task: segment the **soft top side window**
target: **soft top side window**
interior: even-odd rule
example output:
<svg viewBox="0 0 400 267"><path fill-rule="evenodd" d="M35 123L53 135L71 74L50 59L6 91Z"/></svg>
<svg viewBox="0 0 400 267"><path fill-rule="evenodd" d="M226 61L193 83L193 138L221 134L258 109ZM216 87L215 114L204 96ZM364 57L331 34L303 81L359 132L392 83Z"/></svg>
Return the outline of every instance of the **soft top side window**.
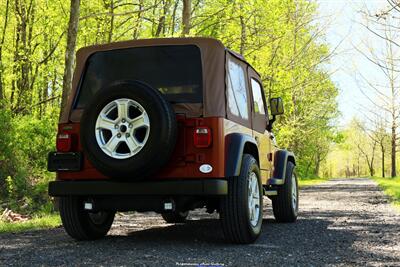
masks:
<svg viewBox="0 0 400 267"><path fill-rule="evenodd" d="M265 115L265 109L264 102L262 94L262 88L259 82L253 78L251 78L251 84L253 97L254 105L254 109L255 113L263 115Z"/></svg>
<svg viewBox="0 0 400 267"><path fill-rule="evenodd" d="M238 63L229 57L227 66L228 70L227 71L227 89L228 107L231 113L236 116L240 117L242 119L247 120L249 119L248 100L246 80L245 68Z"/></svg>

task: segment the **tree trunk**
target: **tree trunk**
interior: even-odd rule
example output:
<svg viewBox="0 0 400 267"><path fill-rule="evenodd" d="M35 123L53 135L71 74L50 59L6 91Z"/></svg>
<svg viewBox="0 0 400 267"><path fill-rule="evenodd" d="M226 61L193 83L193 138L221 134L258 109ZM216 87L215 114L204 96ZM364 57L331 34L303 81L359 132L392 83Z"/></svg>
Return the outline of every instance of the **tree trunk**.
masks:
<svg viewBox="0 0 400 267"><path fill-rule="evenodd" d="M394 119L392 122L391 143L391 177L396 177L396 122Z"/></svg>
<svg viewBox="0 0 400 267"><path fill-rule="evenodd" d="M155 35L157 37L161 36L160 35L165 33L165 25L166 17L170 8L171 2L172 4L171 0L165 0L163 6L163 12L159 19L158 25L157 28Z"/></svg>
<svg viewBox="0 0 400 267"><path fill-rule="evenodd" d="M32 63L30 59L30 46L31 48L30 40L32 37L32 29L34 9L34 4L32 0L28 6L25 1L21 1L17 0L15 3L15 11L17 23L16 32L16 46L14 56L14 62L17 64L15 70L14 74L16 75L15 87L15 91L16 103L12 110L16 111L20 110L23 106L27 106L30 101L29 96L25 96L26 92L31 93L29 92L30 86L30 77L31 65Z"/></svg>
<svg viewBox="0 0 400 267"><path fill-rule="evenodd" d="M137 20L134 27L133 35L133 39L138 39L141 25L142 19L142 11L144 7L143 4L143 0L139 0L139 4L137 16Z"/></svg>
<svg viewBox="0 0 400 267"><path fill-rule="evenodd" d="M114 0L111 0L109 9L110 9L111 18L110 19L110 26L108 34L108 43L111 43L114 29L114 22L115 18L114 17L114 10L115 8L114 4Z"/></svg>
<svg viewBox="0 0 400 267"><path fill-rule="evenodd" d="M65 53L65 66L63 78L62 98L61 105L61 113L67 103L67 102L72 86L72 82L73 70L75 62L75 54L76 44L78 29L80 5L80 0L71 0L70 15L68 27L67 46Z"/></svg>
<svg viewBox="0 0 400 267"><path fill-rule="evenodd" d="M172 14L171 27L170 26L171 32L169 33L173 36L174 36L175 30L176 14L177 9L179 2L179 0L175 0L175 3Z"/></svg>
<svg viewBox="0 0 400 267"><path fill-rule="evenodd" d="M381 152L382 158L381 162L382 170L382 177L385 177L385 148L383 143L381 141Z"/></svg>
<svg viewBox="0 0 400 267"><path fill-rule="evenodd" d="M320 153L317 152L316 157L315 165L314 174L317 178L318 177L320 168L321 157Z"/></svg>
<svg viewBox="0 0 400 267"><path fill-rule="evenodd" d="M243 17L241 14L240 18L241 30L241 35L240 50L240 54L243 55L245 51L246 37L247 39L246 32L246 25Z"/></svg>
<svg viewBox="0 0 400 267"><path fill-rule="evenodd" d="M377 144L375 141L372 149L372 152L370 166L370 175L373 176L374 176L375 173L374 166L375 153L376 145Z"/></svg>
<svg viewBox="0 0 400 267"><path fill-rule="evenodd" d="M4 18L4 24L2 29L2 33L0 43L0 102L2 101L4 97L3 86L3 71L2 54L2 50L5 40L5 36L8 23L9 4L9 0L6 1L6 6ZM1 107L1 102L0 105Z"/></svg>
<svg viewBox="0 0 400 267"><path fill-rule="evenodd" d="M191 11L191 0L183 0L183 4L182 19L183 30L182 31L182 36L185 36L189 34L190 33L190 29Z"/></svg>

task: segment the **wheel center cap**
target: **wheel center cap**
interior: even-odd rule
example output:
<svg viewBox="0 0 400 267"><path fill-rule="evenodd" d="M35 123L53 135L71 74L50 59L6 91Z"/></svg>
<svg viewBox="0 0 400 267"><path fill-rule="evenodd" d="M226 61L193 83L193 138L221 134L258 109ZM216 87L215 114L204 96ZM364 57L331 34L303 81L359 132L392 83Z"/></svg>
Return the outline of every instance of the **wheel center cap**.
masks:
<svg viewBox="0 0 400 267"><path fill-rule="evenodd" d="M127 126L123 125L121 125L120 128L120 132L125 133L127 130Z"/></svg>

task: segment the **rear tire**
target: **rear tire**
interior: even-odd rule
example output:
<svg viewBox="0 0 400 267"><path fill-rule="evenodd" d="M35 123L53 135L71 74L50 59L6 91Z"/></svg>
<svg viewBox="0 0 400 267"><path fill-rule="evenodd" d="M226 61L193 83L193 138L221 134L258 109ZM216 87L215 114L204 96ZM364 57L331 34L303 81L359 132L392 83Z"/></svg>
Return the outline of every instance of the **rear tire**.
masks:
<svg viewBox="0 0 400 267"><path fill-rule="evenodd" d="M174 212L170 212L164 213L162 214L162 218L168 223L182 223L186 222L186 218L187 218L189 213L188 211L182 212L176 211Z"/></svg>
<svg viewBox="0 0 400 267"><path fill-rule="evenodd" d="M69 196L65 197L59 197L59 204L60 214L63 226L66 231L68 235L77 240L92 240L101 238L105 236L108 232L111 227L115 216L115 212L106 212L90 213L84 209L84 204L81 198L74 196Z"/></svg>
<svg viewBox="0 0 400 267"><path fill-rule="evenodd" d="M291 161L287 162L285 182L282 186L278 191L278 195L272 198L272 204L274 216L277 222L285 222L283 223L291 222L295 222L297 218L298 212L298 184L297 177L295 171L295 165Z"/></svg>
<svg viewBox="0 0 400 267"><path fill-rule="evenodd" d="M118 180L128 181L141 180L153 174L165 165L171 157L176 144L177 132L177 125L175 113L171 105L162 95L158 90L140 81L120 81L112 84L108 87L98 91L87 105L82 115L80 133L82 147L85 155L94 166L94 167L105 175ZM149 119L149 134L142 148L137 152L126 158L113 157L105 153L99 142L101 138L96 135L97 127L97 121L102 113L103 109L111 103L121 100L129 100L135 102L141 106L144 110ZM133 117L131 117L130 110L125 108L125 114L121 111L116 118L107 117L107 120L112 122L119 130L119 135L115 135L116 140L132 139L134 133L129 133ZM125 124L124 129L120 128ZM130 120L129 126L126 126ZM126 137L128 133L130 137Z"/></svg>
<svg viewBox="0 0 400 267"><path fill-rule="evenodd" d="M248 154L243 155L241 170L239 177L233 177L228 180L228 195L221 199L220 217L225 238L231 243L247 244L253 242L260 236L263 218L263 195L259 168L257 162L254 157Z"/></svg>

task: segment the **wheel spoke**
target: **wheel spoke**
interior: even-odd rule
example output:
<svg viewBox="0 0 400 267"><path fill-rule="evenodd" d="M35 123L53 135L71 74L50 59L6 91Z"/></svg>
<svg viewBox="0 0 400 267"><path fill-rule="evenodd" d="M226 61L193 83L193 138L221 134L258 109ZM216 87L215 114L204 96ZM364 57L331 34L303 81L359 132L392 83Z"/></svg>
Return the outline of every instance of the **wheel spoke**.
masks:
<svg viewBox="0 0 400 267"><path fill-rule="evenodd" d="M111 154L114 154L117 149L119 144L121 140L116 136L118 135L114 135L104 146L104 148L108 150Z"/></svg>
<svg viewBox="0 0 400 267"><path fill-rule="evenodd" d="M249 215L250 223L254 226L256 226L259 220L260 203L260 196L257 173L251 172L248 179L248 196L249 194L248 203Z"/></svg>
<svg viewBox="0 0 400 267"><path fill-rule="evenodd" d="M120 120L125 119L129 119L128 114L128 102L129 101L120 99L121 100L116 100L117 105L118 109L118 117Z"/></svg>
<svg viewBox="0 0 400 267"><path fill-rule="evenodd" d="M296 178L293 174L292 177L292 204L294 208L297 208L297 189Z"/></svg>
<svg viewBox="0 0 400 267"><path fill-rule="evenodd" d="M131 137L127 137L125 140L126 143L131 153L135 153L135 151L141 147L141 146L132 135Z"/></svg>
<svg viewBox="0 0 400 267"><path fill-rule="evenodd" d="M131 121L132 128L135 129L142 127L146 127L147 128L149 127L149 123L147 115L144 111L142 114Z"/></svg>
<svg viewBox="0 0 400 267"><path fill-rule="evenodd" d="M103 115L99 116L97 123L97 129L104 129L114 131L115 129L115 124L112 120L108 118L105 115L101 114Z"/></svg>
<svg viewBox="0 0 400 267"><path fill-rule="evenodd" d="M252 185L253 189L252 187L253 196L257 194L258 194L257 189L257 182L256 178L253 177L252 181Z"/></svg>

